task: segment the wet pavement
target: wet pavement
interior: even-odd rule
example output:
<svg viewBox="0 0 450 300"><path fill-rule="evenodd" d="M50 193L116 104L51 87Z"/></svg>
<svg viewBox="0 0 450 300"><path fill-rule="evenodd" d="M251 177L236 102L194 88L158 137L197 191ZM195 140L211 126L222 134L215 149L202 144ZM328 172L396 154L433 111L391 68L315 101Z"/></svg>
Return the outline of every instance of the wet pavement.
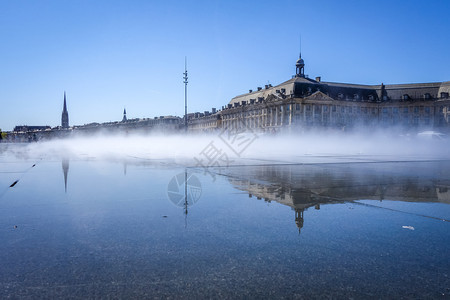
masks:
<svg viewBox="0 0 450 300"><path fill-rule="evenodd" d="M203 169L191 165L185 166L162 160L152 161L135 158L116 160L65 158L10 157L3 155L0 160L0 298L236 298L450 298L450 161L442 160L399 161L372 157L303 157L301 161L242 160L232 166Z"/></svg>

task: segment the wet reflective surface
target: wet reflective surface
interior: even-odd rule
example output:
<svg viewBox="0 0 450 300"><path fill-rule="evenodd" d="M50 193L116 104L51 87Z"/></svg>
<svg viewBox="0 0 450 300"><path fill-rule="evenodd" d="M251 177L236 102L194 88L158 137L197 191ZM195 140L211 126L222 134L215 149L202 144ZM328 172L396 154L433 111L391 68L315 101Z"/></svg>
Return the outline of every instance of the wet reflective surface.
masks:
<svg viewBox="0 0 450 300"><path fill-rule="evenodd" d="M172 297L176 298L217 297L363 298L445 298L450 296L450 161L333 163L310 163L278 165L264 162L213 169L215 180L201 170L172 164L131 159L120 161L64 158L56 159L13 158L0 155L0 297L31 298L73 297L78 298L122 297L131 298Z"/></svg>

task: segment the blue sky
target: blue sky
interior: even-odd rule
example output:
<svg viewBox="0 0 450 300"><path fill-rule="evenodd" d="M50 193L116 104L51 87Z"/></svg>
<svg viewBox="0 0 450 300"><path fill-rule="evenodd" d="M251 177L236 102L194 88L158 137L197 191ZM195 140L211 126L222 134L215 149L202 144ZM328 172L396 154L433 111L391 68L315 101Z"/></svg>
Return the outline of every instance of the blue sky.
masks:
<svg viewBox="0 0 450 300"><path fill-rule="evenodd" d="M450 81L450 0L413 1L217 1L67 1L63 0L45 1L0 0L0 129L10 130L18 124L55 126L60 124L64 90L67 94L70 125L121 120L123 108L126 107L129 119L165 115L182 115L184 111L184 87L183 83L184 57L188 56L189 85L188 90L189 112L208 110L225 105L232 97L268 83L277 84L289 79L295 72L295 62L298 57L300 34L302 38L302 57L306 60L305 73L311 77L320 76L325 81L377 84Z"/></svg>

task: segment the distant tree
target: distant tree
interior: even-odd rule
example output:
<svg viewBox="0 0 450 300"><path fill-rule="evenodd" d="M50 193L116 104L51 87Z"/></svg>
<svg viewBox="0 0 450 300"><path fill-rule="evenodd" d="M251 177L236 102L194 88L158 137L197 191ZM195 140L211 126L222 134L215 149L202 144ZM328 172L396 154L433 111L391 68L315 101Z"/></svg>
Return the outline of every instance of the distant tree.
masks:
<svg viewBox="0 0 450 300"><path fill-rule="evenodd" d="M0 140L6 139L7 135L7 133L6 132L2 132L1 128L0 130Z"/></svg>

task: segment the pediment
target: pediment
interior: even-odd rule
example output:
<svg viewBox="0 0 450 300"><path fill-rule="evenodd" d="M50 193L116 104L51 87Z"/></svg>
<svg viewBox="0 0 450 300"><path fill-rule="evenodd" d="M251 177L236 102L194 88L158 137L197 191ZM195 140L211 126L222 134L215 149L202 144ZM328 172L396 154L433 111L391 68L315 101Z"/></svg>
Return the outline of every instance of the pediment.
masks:
<svg viewBox="0 0 450 300"><path fill-rule="evenodd" d="M276 95L271 94L267 96L265 100L267 101L265 102L271 102L279 100L278 97L274 96Z"/></svg>
<svg viewBox="0 0 450 300"><path fill-rule="evenodd" d="M305 98L303 99L308 100L314 100L329 101L333 101L333 98L330 97L324 93L320 91L318 91Z"/></svg>

